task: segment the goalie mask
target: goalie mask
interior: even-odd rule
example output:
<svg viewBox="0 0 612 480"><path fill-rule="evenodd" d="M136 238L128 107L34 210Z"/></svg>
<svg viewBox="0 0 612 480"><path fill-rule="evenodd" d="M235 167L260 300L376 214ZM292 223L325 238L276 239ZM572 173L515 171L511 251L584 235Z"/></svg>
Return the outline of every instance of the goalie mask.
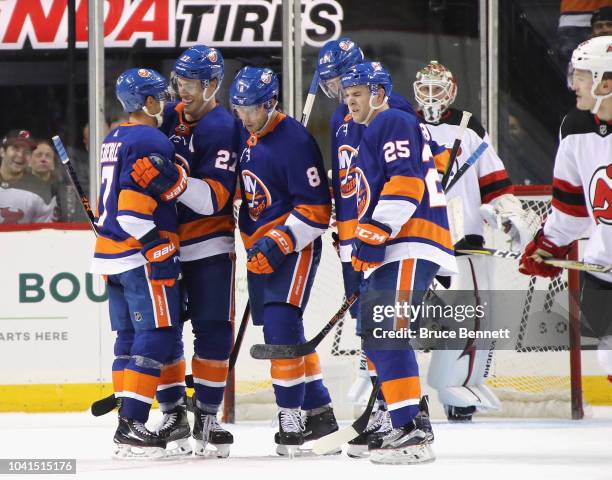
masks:
<svg viewBox="0 0 612 480"><path fill-rule="evenodd" d="M421 109L425 120L430 123L439 123L442 115L454 101L456 96L457 90L456 82L451 72L447 68L435 61L432 61L417 73L416 80L413 85L415 98Z"/></svg>

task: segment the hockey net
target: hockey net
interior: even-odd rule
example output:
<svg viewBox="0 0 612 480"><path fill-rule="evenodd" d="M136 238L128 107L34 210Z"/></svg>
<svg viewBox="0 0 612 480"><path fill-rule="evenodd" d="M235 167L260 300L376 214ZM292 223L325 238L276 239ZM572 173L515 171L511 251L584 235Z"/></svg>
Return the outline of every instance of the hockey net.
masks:
<svg viewBox="0 0 612 480"><path fill-rule="evenodd" d="M575 316L577 310L567 292L578 290L578 276L565 271L553 280L523 276L518 271L518 259L491 259L496 290L519 290L522 301L513 314L519 324L519 335L514 350L498 351L492 356L487 382L503 402L499 415L511 417L582 417L582 404L580 378L580 339L575 326L570 322L547 325L537 314L551 310L553 303L560 304ZM326 338L317 350L321 361L323 376L333 400L336 413L339 418L350 418L360 409L358 396L354 391L350 401L347 396L358 375L360 346L352 320L347 316ZM226 412L235 415L235 420L272 419L275 414L275 405L269 372L269 362L250 359L249 349L252 344L264 342L261 328L249 324L237 364L233 383L234 400L226 401ZM332 246L331 232L324 234L322 257L304 319L306 338L312 338L340 307L344 295L340 263ZM551 187L517 187L517 195L525 208L532 208L544 221L550 209ZM247 291L244 250L238 239L237 252L236 307L236 330L247 301ZM552 346L529 345L527 332L534 328L554 328L559 330L559 343ZM487 245L501 249L508 249L507 236L496 232L486 231ZM420 352L418 356L423 386L427 389L425 380L431 353ZM536 291L546 291L544 304L536 306ZM361 403L367 396L367 392L362 392Z"/></svg>

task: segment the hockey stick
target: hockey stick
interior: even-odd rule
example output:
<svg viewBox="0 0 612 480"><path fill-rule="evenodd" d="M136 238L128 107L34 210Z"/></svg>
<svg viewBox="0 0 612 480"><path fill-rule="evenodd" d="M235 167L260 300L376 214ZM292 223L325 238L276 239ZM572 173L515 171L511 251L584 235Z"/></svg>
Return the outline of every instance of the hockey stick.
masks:
<svg viewBox="0 0 612 480"><path fill-rule="evenodd" d="M591 272L598 273L607 273L612 271L612 266L603 265L586 262L562 259L552 259L544 259L543 263L565 269ZM456 250L456 253L462 255L485 255L500 258L518 259L522 257L522 252L518 252L507 250L501 250L482 247L484 248L476 248L472 249L468 248Z"/></svg>
<svg viewBox="0 0 612 480"><path fill-rule="evenodd" d="M82 205L88 218L90 224L96 236L99 234L96 224L95 225L96 220L91 208L87 195L84 192L81 186L75 171L71 163L66 150L59 136L52 136L53 143L62 163L64 166L79 196Z"/></svg>
<svg viewBox="0 0 612 480"><path fill-rule="evenodd" d="M247 302L243 315L235 343L229 358L228 367L228 374L233 370L243 341L250 313L250 306ZM117 406L117 400L114 393L92 403L90 409L93 416L102 416L114 410ZM185 375L185 383L187 388L194 388L194 382L192 374ZM189 410L192 410L194 403L192 397L186 396L186 403Z"/></svg>
<svg viewBox="0 0 612 480"><path fill-rule="evenodd" d="M250 352L252 357L256 359L285 359L298 358L313 353L319 344L350 308L359 296L359 292L357 291L344 301L340 308L336 313L317 335L310 340L302 344L275 345L261 344L256 344L252 346Z"/></svg>
<svg viewBox="0 0 612 480"><path fill-rule="evenodd" d="M458 181L465 173L479 158L489 145L483 141L480 145L459 169L448 185L443 191L448 192Z"/></svg>
<svg viewBox="0 0 612 480"><path fill-rule="evenodd" d="M364 411L350 426L342 430L338 430L315 441L313 448L314 454L323 455L339 448L344 444L352 440L360 435L366 429L380 390L380 383L377 382L371 393Z"/></svg>
<svg viewBox="0 0 612 480"><path fill-rule="evenodd" d="M461 142L463 136L464 136L467 126L472 115L471 112L463 111L462 118L459 126L459 130L453 144L449 161L441 182L442 188L445 192L447 190L446 188L452 169L452 167L456 159Z"/></svg>
<svg viewBox="0 0 612 480"><path fill-rule="evenodd" d="M301 124L305 127L307 126L310 114L313 106L317 91L319 79L319 75L317 70L315 69L308 93L305 103L301 119Z"/></svg>

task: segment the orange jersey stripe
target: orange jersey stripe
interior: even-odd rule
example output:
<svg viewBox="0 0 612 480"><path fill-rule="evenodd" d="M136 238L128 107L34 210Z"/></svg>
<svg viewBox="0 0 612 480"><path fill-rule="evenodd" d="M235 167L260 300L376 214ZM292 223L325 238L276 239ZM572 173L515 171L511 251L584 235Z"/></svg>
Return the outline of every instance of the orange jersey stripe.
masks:
<svg viewBox="0 0 612 480"><path fill-rule="evenodd" d="M253 234L249 235L242 232L241 231L241 235L245 248L251 248L255 242L273 228L278 225L284 224L290 213L287 213L283 215L258 228Z"/></svg>
<svg viewBox="0 0 612 480"><path fill-rule="evenodd" d="M271 360L271 376L273 379L286 380L293 380L304 376L305 370L305 366L303 357L295 359L275 359Z"/></svg>
<svg viewBox="0 0 612 480"><path fill-rule="evenodd" d="M403 226L396 238L399 239L405 237L418 237L435 241L436 242L449 250L453 250L453 244L452 244L449 230L442 227L428 220L417 218L411 218L407 224Z"/></svg>
<svg viewBox="0 0 612 480"><path fill-rule="evenodd" d="M331 204L325 204L323 205L299 205L295 207L295 211L307 219L315 223L316 223L328 226L331 214Z"/></svg>
<svg viewBox="0 0 612 480"><path fill-rule="evenodd" d="M179 361L169 365L164 365L161 370L160 381L160 385L164 385L184 382L185 376L186 366L185 359L178 360Z"/></svg>
<svg viewBox="0 0 612 480"><path fill-rule="evenodd" d="M214 360L198 358L193 357L192 368L194 378L198 378L212 382L224 382L227 380L229 363L227 360Z"/></svg>
<svg viewBox="0 0 612 480"><path fill-rule="evenodd" d="M159 284L153 283L148 279L149 284L156 316L156 327L159 328L171 326L171 320L169 316L168 307L164 286ZM147 266L150 271L150 267L147 264Z"/></svg>
<svg viewBox="0 0 612 480"><path fill-rule="evenodd" d="M216 197L217 206L217 210L221 210L226 204L230 196L230 192L224 187L222 183L212 179L204 179L214 193Z"/></svg>
<svg viewBox="0 0 612 480"><path fill-rule="evenodd" d="M582 12L586 14L604 6L609 6L609 0L561 0L560 13L563 14L569 12L575 13Z"/></svg>
<svg viewBox="0 0 612 480"><path fill-rule="evenodd" d="M341 241L342 240L350 239L354 238L355 232L358 222L355 218L351 220L343 221L337 221L338 234Z"/></svg>
<svg viewBox="0 0 612 480"><path fill-rule="evenodd" d="M414 177L398 176L393 176L384 186L381 192L380 196L401 196L413 198L420 203L424 193L425 187L423 180L419 178Z"/></svg>
<svg viewBox="0 0 612 480"><path fill-rule="evenodd" d="M409 399L420 399L421 393L420 382L419 377L407 377L386 381L382 383L382 389L385 400L389 406Z"/></svg>
<svg viewBox="0 0 612 480"><path fill-rule="evenodd" d="M119 195L118 202L118 210L128 210L147 215L152 215L157 206L157 202L151 197L142 193L131 190L122 190Z"/></svg>
<svg viewBox="0 0 612 480"><path fill-rule="evenodd" d="M310 270L313 253L312 252L312 246L310 245L299 252L299 256L297 264L295 268L289 296L288 303L299 307L300 306Z"/></svg>
<svg viewBox="0 0 612 480"><path fill-rule="evenodd" d="M305 363L305 372L306 376L311 376L321 374L321 368L318 353L314 352L304 357Z"/></svg>
<svg viewBox="0 0 612 480"><path fill-rule="evenodd" d="M159 381L159 377L154 376L131 370L132 369L124 369L123 390L135 393L141 396L148 398L153 399L155 395Z"/></svg>
<svg viewBox="0 0 612 480"><path fill-rule="evenodd" d="M444 173L446 170L450 160L450 152L448 149L444 149L443 151L434 156L434 161L436 169L439 173Z"/></svg>
<svg viewBox="0 0 612 480"><path fill-rule="evenodd" d="M95 252L103 254L116 254L135 249L139 250L142 248L142 244L137 240L135 238L131 237L123 241L117 241L101 236L96 239ZM160 231L160 237L169 239L174 242L175 245L179 246L179 238L176 233L167 231Z"/></svg>
<svg viewBox="0 0 612 480"><path fill-rule="evenodd" d="M411 302L413 281L415 264L415 259L409 259L401 261L399 269L399 277L397 295L397 303L402 304ZM408 327L410 323L410 316L405 317L400 314L395 317L394 328L396 331Z"/></svg>
<svg viewBox="0 0 612 480"><path fill-rule="evenodd" d="M218 216L201 218L178 226L178 234L181 241L187 241L196 238L214 234L216 233L233 232L235 225L233 215L228 215L224 216Z"/></svg>
<svg viewBox="0 0 612 480"><path fill-rule="evenodd" d="M369 360L371 359L367 359L367 366L370 376L375 376L377 375L376 370L374 363Z"/></svg>

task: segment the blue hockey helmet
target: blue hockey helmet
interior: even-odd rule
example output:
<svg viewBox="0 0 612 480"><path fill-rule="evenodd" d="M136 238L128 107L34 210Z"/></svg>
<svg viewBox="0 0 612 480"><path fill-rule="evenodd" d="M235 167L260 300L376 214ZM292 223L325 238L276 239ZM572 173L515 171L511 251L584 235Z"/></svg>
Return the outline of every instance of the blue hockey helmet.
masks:
<svg viewBox="0 0 612 480"><path fill-rule="evenodd" d="M132 68L122 73L118 78L116 84L116 95L123 107L124 111L130 113L142 110L145 105L146 99L150 96L159 101L163 101L167 99L168 93L168 83L164 77L155 70L144 68Z"/></svg>
<svg viewBox="0 0 612 480"><path fill-rule="evenodd" d="M224 75L224 63L223 58L219 50L203 45L197 45L189 48L176 60L173 71L178 76L189 79L195 79L205 81L209 81L216 78L219 84L222 80Z"/></svg>
<svg viewBox="0 0 612 480"><path fill-rule="evenodd" d="M275 73L269 68L244 67L236 75L230 89L230 103L235 106L251 106L264 104L268 104L268 108L272 107L272 100L279 97L279 82Z"/></svg>
<svg viewBox="0 0 612 480"><path fill-rule="evenodd" d="M386 97L390 96L392 89L392 83L390 75L380 62L364 62L356 65L352 67L341 76L341 85L343 89L353 86L362 85L367 85L372 95L377 95L379 86L384 89Z"/></svg>
<svg viewBox="0 0 612 480"><path fill-rule="evenodd" d="M320 49L317 64L317 70L319 77L319 85L324 93L330 98L336 98L341 99L339 77L351 67L364 61L364 56L361 48L348 37L344 37L336 40L330 40Z"/></svg>

